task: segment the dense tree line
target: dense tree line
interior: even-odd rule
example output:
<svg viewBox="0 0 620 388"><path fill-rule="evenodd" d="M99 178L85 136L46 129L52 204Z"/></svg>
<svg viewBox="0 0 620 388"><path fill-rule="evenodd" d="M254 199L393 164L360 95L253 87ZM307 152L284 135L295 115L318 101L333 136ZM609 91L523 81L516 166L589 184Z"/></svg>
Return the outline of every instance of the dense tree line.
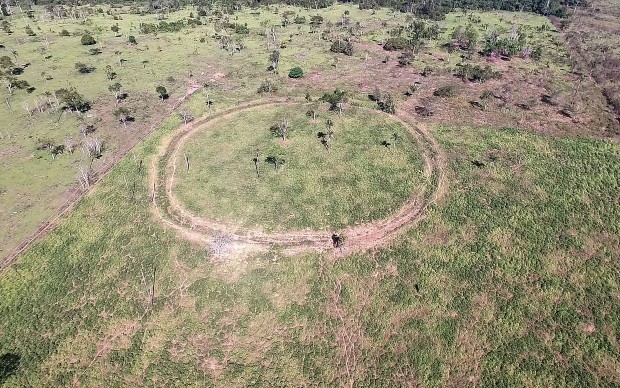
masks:
<svg viewBox="0 0 620 388"><path fill-rule="evenodd" d="M582 6L587 5L587 0L403 0L352 0L347 2L355 4L364 9L371 9L381 7L388 7L430 19L441 20L445 14L456 9L466 9L524 11L563 17L567 15L569 8L578 5ZM204 9L209 9L215 6L229 12L248 6L254 7L260 5L281 3L315 9L328 7L333 4L333 0L184 0L150 0L143 3L152 12L162 9L175 10L187 5L194 5ZM9 16L10 8L17 5L28 8L30 4L41 5L51 4L62 5L91 4L95 3L130 4L135 6L136 2L132 0L28 0L4 0L0 2L3 6L1 15Z"/></svg>

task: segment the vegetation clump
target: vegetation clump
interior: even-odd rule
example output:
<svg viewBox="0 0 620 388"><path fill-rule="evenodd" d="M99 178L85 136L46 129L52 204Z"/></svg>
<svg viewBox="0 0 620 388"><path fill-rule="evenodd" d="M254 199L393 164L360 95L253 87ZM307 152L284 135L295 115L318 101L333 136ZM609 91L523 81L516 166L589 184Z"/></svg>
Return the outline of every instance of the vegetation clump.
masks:
<svg viewBox="0 0 620 388"><path fill-rule="evenodd" d="M346 40L342 38L337 38L332 44L330 48L330 51L336 53L340 53L344 54L348 56L352 56L353 54L353 44L348 40Z"/></svg>
<svg viewBox="0 0 620 388"><path fill-rule="evenodd" d="M300 67L294 67L290 69L289 74L288 73L289 78L302 78L303 76L303 69Z"/></svg>
<svg viewBox="0 0 620 388"><path fill-rule="evenodd" d="M81 44L84 45L92 45L96 44L96 42L95 40L90 34L86 33L82 35L81 40Z"/></svg>

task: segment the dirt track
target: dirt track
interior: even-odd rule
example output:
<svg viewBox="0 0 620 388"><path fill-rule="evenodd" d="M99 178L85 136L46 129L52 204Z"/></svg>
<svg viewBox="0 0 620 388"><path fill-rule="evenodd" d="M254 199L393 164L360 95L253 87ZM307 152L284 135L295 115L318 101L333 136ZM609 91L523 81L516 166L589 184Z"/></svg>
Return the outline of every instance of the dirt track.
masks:
<svg viewBox="0 0 620 388"><path fill-rule="evenodd" d="M179 153L188 138L200 130L205 130L209 127L242 111L250 109L258 109L278 105L299 105L303 103L284 99L269 99L249 102L211 116L204 117L184 126L163 140L151 164L149 171L149 187L153 188L153 203L151 209L156 219L175 230L184 237L205 245L211 241L215 235L227 235L235 244L234 248L263 250L271 246L283 247L287 253L293 253L310 250L321 251L332 249L331 238L333 230L297 230L274 233L266 233L257 229L248 229L236 224L212 221L193 214L184 208L173 194L173 186ZM387 244L401 231L415 224L424 218L425 210L445 194L445 157L437 143L423 126L414 127L405 120L409 117L404 114L390 115L377 111L372 111L377 114L383 114L399 121L409 132L414 140L419 142L424 153L426 184L422 190L413 194L396 213L384 219L336 231L346 237L346 247L341 254L346 254L371 249ZM160 169L164 169L164 180L160 178ZM165 204L161 203L160 196L164 196Z"/></svg>

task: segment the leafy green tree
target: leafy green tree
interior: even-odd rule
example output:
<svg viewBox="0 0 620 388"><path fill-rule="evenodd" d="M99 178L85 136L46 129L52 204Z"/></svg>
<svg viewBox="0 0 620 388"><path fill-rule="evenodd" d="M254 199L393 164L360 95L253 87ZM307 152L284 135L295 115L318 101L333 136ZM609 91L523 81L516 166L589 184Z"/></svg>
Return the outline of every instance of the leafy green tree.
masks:
<svg viewBox="0 0 620 388"><path fill-rule="evenodd" d="M340 89L336 89L333 93L327 93L322 96L320 100L324 102L328 102L330 105L330 109L333 110L338 110L339 108L340 103L342 103L346 101L346 93Z"/></svg>
<svg viewBox="0 0 620 388"><path fill-rule="evenodd" d="M90 109L90 105L82 95L78 93L75 88L71 87L70 89L60 89L55 92L56 96L61 103L65 105L65 107L71 111L84 112Z"/></svg>

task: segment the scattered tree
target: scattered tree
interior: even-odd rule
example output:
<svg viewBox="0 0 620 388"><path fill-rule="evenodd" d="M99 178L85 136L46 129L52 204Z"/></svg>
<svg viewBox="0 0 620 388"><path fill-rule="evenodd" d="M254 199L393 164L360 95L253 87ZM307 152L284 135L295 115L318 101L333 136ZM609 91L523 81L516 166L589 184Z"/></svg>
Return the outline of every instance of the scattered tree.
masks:
<svg viewBox="0 0 620 388"><path fill-rule="evenodd" d="M71 111L84 112L90 109L90 105L83 96L78 93L76 89L72 87L73 88L67 89L60 89L55 92L55 94L59 101L65 105L65 107Z"/></svg>
<svg viewBox="0 0 620 388"><path fill-rule="evenodd" d="M109 85L108 90L114 94L116 102L118 103L119 98L119 94L122 88L122 86L120 83L116 82L116 83Z"/></svg>
<svg viewBox="0 0 620 388"><path fill-rule="evenodd" d="M165 87L160 85L161 86L156 87L156 93L158 94L162 101L163 101L169 97L168 93Z"/></svg>
<svg viewBox="0 0 620 388"><path fill-rule="evenodd" d="M270 58L271 63L270 70L274 72L275 73L277 73L277 69L279 64L280 54L281 53L277 50L274 50L270 55L269 60Z"/></svg>
<svg viewBox="0 0 620 388"><path fill-rule="evenodd" d="M181 119L183 120L184 124L188 124L189 122L193 121L194 117L193 116L189 111L182 110L178 112L178 113Z"/></svg>
<svg viewBox="0 0 620 388"><path fill-rule="evenodd" d="M86 33L81 37L81 44L84 45L92 45L96 44L96 42L95 40L90 34Z"/></svg>
<svg viewBox="0 0 620 388"><path fill-rule="evenodd" d="M114 114L117 118L123 125L125 127L127 126L127 122L132 120L132 118L128 109L124 107L120 107L114 111Z"/></svg>

